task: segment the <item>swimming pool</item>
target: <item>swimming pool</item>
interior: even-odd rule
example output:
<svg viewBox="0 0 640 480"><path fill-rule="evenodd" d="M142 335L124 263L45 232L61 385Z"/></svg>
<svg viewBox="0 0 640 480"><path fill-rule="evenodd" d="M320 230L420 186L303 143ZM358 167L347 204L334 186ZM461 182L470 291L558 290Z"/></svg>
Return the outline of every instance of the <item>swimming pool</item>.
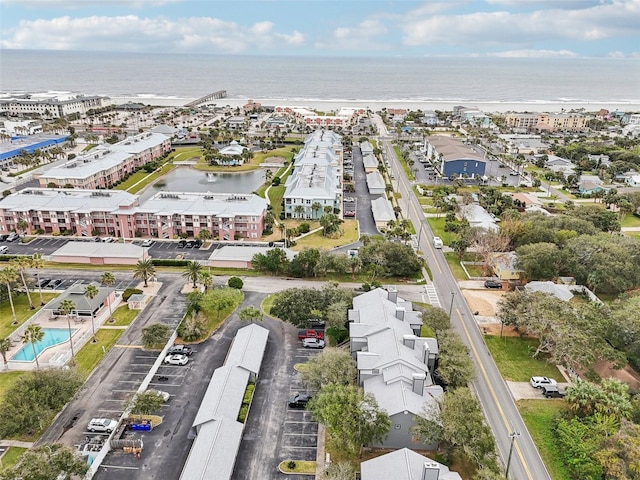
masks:
<svg viewBox="0 0 640 480"><path fill-rule="evenodd" d="M35 351L38 356L45 350L51 347L69 341L69 330L60 328L42 328L44 335L43 339L35 344ZM20 361L31 362L35 360L33 347L31 343L27 343L10 359L13 361ZM72 333L76 331L73 329Z"/></svg>

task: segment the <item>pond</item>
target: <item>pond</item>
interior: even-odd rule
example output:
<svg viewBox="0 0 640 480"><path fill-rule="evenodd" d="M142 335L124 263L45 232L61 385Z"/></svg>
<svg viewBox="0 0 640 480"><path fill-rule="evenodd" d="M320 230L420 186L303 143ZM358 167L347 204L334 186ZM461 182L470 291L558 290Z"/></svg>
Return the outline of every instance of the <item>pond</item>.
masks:
<svg viewBox="0 0 640 480"><path fill-rule="evenodd" d="M159 179L153 184L146 187L140 195L141 203L160 191L189 192L234 193L250 193L258 189L264 182L265 170L259 169L248 172L228 173L217 173L205 172L186 167L178 167Z"/></svg>

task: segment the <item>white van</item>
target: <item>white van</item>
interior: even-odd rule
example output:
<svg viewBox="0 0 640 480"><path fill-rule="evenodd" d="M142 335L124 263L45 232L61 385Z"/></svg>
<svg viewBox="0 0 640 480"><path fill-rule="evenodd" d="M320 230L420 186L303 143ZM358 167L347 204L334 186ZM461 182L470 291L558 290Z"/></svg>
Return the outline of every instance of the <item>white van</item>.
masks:
<svg viewBox="0 0 640 480"><path fill-rule="evenodd" d="M433 237L433 246L437 249L441 249L443 246L443 242L441 238L436 236L437 237Z"/></svg>

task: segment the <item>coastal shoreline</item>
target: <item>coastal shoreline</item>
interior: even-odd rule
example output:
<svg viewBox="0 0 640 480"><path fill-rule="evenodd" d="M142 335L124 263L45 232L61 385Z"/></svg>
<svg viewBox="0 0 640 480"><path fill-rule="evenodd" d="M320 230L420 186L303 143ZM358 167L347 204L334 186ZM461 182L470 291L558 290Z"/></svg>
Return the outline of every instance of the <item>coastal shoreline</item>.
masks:
<svg viewBox="0 0 640 480"><path fill-rule="evenodd" d="M294 106L305 107L320 111L334 111L343 107L348 108L362 107L374 111L378 111L384 108L396 108L410 110L434 110L451 111L454 106L461 105L468 107L475 107L487 113L522 112L557 112L583 109L589 112L597 111L601 109L629 111L640 111L640 104L634 101L626 102L587 102L577 101L511 102L477 102L457 100L448 101L386 100L297 99L277 98L263 98L253 97L252 100L264 106ZM113 102L119 104L129 102L161 107L182 107L196 98L136 96L110 96ZM242 107L248 102L248 98L224 98L212 101L211 105L237 107Z"/></svg>

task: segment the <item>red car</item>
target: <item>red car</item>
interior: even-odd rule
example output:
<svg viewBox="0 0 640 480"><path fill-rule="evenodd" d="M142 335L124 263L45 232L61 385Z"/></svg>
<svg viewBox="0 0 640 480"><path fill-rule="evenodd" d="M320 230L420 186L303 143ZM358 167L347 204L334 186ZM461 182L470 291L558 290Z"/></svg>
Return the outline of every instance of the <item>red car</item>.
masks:
<svg viewBox="0 0 640 480"><path fill-rule="evenodd" d="M298 333L298 340L302 340L306 338L311 338L324 339L324 331L322 330L309 329L305 330L299 330Z"/></svg>

